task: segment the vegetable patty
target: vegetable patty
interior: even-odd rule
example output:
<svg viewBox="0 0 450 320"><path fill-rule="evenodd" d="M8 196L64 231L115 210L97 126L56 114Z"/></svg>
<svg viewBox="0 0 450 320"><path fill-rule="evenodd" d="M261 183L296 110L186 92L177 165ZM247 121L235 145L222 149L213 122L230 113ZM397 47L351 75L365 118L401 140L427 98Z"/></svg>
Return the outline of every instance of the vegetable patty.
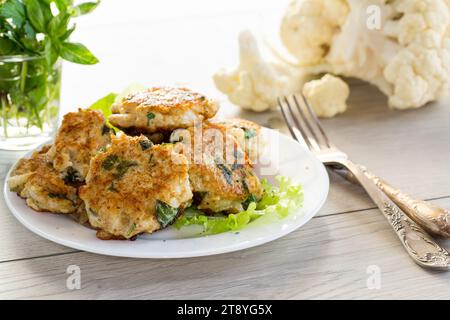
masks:
<svg viewBox="0 0 450 320"><path fill-rule="evenodd" d="M192 198L192 194L188 174L188 162L185 156L175 152L173 144L153 145L145 136L131 137L121 134L116 137L112 136L112 144L106 148L104 152L100 152L92 159L85 186L80 187L80 197L85 201L88 217L92 226L99 229L97 236L103 239L129 239L143 232L151 233L169 225L184 208L190 205Z"/></svg>

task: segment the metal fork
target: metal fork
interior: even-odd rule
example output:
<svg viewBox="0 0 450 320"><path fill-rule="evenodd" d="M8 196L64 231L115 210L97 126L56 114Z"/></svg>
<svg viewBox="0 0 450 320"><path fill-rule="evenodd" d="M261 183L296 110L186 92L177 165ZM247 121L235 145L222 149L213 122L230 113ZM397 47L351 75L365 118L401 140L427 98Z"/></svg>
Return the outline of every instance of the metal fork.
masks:
<svg viewBox="0 0 450 320"><path fill-rule="evenodd" d="M305 97L300 94L291 96L279 98L278 102L284 118L293 137L298 141L304 140L309 148L324 164L333 168L344 168L349 171L354 178L359 182L384 215L396 233L404 247L412 259L418 264L423 267L442 270L448 270L450 266L450 256L449 252L436 243L433 239L385 194L374 182L366 168L350 161L347 155L330 142L317 117Z"/></svg>

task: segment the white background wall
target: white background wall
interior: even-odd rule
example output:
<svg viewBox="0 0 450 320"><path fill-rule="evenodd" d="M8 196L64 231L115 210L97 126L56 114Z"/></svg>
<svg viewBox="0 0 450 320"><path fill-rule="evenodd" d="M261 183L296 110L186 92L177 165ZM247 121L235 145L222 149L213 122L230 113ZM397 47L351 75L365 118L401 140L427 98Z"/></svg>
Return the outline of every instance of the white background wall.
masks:
<svg viewBox="0 0 450 320"><path fill-rule="evenodd" d="M84 66L68 63L63 64L62 113L81 107L86 107L98 98L112 91L120 91L132 83L141 83L145 85L180 84L188 86L216 98L224 99L215 88L210 76L218 69L226 66L233 67L238 62L237 39L238 32L243 29L252 29L259 36L276 43L280 19L289 0L149 0L103 0L99 7L93 13L77 19L77 29L70 40L85 43L100 60L99 64L92 66Z"/></svg>

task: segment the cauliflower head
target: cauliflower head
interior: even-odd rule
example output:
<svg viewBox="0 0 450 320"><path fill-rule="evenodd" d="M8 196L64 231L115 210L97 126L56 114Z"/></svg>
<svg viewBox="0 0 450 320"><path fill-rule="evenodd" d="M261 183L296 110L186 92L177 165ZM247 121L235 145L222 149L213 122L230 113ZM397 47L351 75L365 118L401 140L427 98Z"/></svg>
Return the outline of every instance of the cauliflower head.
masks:
<svg viewBox="0 0 450 320"><path fill-rule="evenodd" d="M282 63L268 62L263 59L261 55L255 37L248 31L244 31L239 35L240 59L240 63L236 70L231 71L221 70L216 73L213 78L216 86L220 91L227 95L231 102L244 108L256 111L263 111L277 106L277 97L300 91L302 84L301 77L298 70Z"/></svg>
<svg viewBox="0 0 450 320"><path fill-rule="evenodd" d="M450 0L293 0L290 5L282 21L280 30L281 38L285 46L304 68L313 73L329 72L335 74L359 78L378 86L388 97L390 107L401 109L420 107L431 101L439 99L450 92Z"/></svg>
<svg viewBox="0 0 450 320"><path fill-rule="evenodd" d="M347 108L346 101L348 99L350 91L348 85L341 79L329 74L327 74L318 80L313 80L306 83L303 88L303 93L310 103L317 115L321 117L333 117L338 114L345 112Z"/></svg>

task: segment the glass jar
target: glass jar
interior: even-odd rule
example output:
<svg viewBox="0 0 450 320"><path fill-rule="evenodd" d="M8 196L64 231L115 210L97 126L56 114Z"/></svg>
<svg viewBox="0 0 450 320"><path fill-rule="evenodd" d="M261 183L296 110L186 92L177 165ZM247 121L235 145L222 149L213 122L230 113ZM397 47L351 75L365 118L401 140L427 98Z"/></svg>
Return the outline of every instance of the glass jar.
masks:
<svg viewBox="0 0 450 320"><path fill-rule="evenodd" d="M16 151L30 149L47 140L55 131L58 121L60 94L61 72L61 64L59 60L49 68L45 58L40 56L15 55L17 56L0 56L0 150Z"/></svg>

